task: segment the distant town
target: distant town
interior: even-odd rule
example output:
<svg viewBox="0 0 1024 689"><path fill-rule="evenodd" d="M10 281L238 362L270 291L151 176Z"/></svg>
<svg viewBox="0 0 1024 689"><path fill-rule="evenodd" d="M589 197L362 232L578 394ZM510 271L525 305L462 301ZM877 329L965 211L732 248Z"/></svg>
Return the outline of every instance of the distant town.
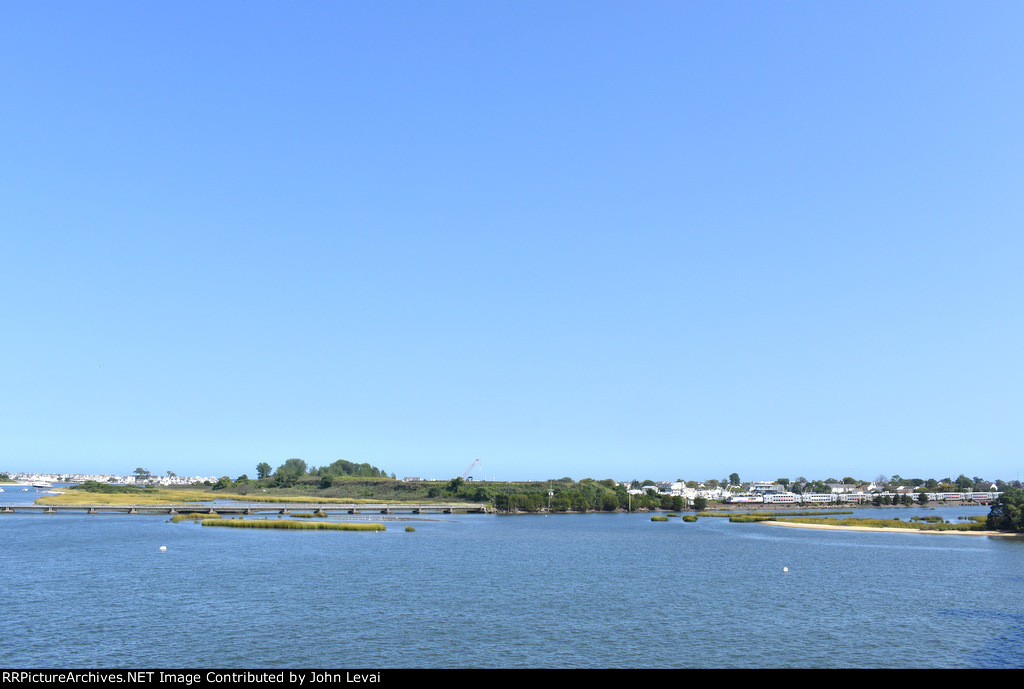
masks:
<svg viewBox="0 0 1024 689"><path fill-rule="evenodd" d="M91 481L121 485L151 485L157 487L188 486L200 484L217 482L217 477L205 476L178 476L173 472L169 472L165 475L135 475L56 473L10 472L0 472L0 481L5 475L12 482L24 484L79 484Z"/></svg>

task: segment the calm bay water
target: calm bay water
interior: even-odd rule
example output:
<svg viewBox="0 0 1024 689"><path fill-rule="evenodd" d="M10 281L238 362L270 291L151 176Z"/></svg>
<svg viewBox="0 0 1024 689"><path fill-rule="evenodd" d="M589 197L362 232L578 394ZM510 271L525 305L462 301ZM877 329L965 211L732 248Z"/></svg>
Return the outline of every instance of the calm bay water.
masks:
<svg viewBox="0 0 1024 689"><path fill-rule="evenodd" d="M729 523L719 518L659 523L642 514L522 516L460 515L388 520L386 533L250 530L203 527L147 515L0 515L0 617L0 667L7 669L56 667L265 668L786 668L805 667L1024 668L1024 540L972 536L836 532ZM941 507L857 511L856 516L970 515L987 513L987 508Z"/></svg>

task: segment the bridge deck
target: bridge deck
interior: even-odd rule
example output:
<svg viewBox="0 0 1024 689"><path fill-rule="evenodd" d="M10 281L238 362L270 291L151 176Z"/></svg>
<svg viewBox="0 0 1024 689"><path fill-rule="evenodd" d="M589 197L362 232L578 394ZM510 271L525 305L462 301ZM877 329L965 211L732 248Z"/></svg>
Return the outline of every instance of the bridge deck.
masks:
<svg viewBox="0 0 1024 689"><path fill-rule="evenodd" d="M219 505L184 503L163 505L139 504L0 504L0 513L32 512L38 513L81 512L89 513L164 514L193 513L240 514L274 513L287 514L291 512L322 512L327 514L392 513L483 513L487 511L484 504L411 504L391 503L361 504L273 503L239 503Z"/></svg>

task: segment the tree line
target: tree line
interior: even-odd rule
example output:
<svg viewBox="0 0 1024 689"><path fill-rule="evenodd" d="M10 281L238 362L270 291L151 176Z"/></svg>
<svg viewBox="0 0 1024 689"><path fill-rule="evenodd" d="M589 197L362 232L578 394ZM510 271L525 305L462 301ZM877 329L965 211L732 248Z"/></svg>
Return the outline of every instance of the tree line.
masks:
<svg viewBox="0 0 1024 689"><path fill-rule="evenodd" d="M268 488L290 488L300 484L313 485L322 489L330 488L336 481L346 478L384 479L388 478L395 479L394 474L388 475L384 470L367 463L356 463L341 459L321 467L309 466L301 458L290 458L274 470L270 464L264 461L257 464L256 469L257 478L253 480L244 474L233 480L228 476L221 477L213 486L213 490L244 486L255 483Z"/></svg>

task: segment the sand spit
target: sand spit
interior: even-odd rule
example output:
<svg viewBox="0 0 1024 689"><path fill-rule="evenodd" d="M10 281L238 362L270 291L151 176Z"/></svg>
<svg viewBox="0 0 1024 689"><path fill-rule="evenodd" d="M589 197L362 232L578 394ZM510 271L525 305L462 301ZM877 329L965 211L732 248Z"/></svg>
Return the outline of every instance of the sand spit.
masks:
<svg viewBox="0 0 1024 689"><path fill-rule="evenodd" d="M778 526L817 529L856 531L869 531L899 533L909 533L943 535L963 535L1009 537L1020 537L1020 534L1010 532L990 531L927 530L908 528L891 528L879 527L845 526L774 521L762 521L757 523Z"/></svg>

